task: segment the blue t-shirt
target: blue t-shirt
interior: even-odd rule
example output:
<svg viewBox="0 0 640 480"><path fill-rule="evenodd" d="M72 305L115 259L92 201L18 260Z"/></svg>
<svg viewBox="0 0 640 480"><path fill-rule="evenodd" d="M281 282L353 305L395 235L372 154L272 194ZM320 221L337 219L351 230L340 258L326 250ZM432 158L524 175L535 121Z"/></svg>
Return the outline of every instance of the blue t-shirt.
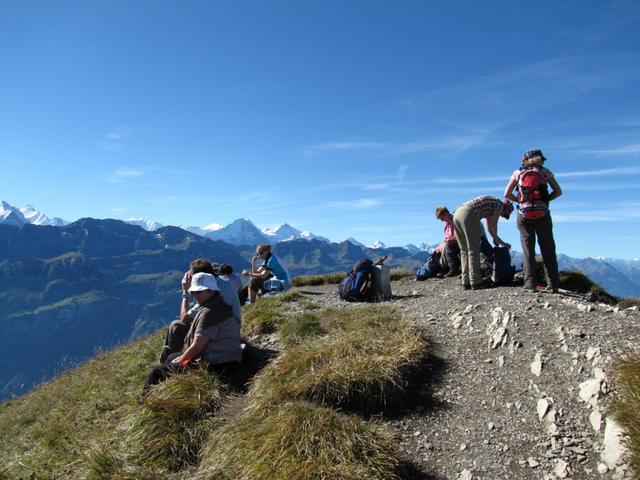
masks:
<svg viewBox="0 0 640 480"><path fill-rule="evenodd" d="M277 279L286 281L287 282L289 281L289 277L288 273L281 263L279 259L275 256L271 255L267 261L263 265L263 267L271 271L272 273Z"/></svg>

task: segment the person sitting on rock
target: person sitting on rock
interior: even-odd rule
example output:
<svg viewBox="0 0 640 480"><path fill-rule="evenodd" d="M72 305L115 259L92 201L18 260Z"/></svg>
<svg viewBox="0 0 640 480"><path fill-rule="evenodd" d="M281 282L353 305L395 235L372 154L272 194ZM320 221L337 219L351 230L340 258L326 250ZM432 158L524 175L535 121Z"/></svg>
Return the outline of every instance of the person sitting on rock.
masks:
<svg viewBox="0 0 640 480"><path fill-rule="evenodd" d="M272 279L281 281L281 290L285 291L290 288L288 272L279 259L273 254L271 245L265 244L261 244L256 247L256 255L252 257L252 266L251 271L243 270L242 274L249 277L249 282L248 293L249 299L247 303L251 303L255 302L258 292L262 290L267 280ZM263 264L257 267L257 262L259 258L263 260Z"/></svg>
<svg viewBox="0 0 640 480"><path fill-rule="evenodd" d="M217 285L224 302L232 308L232 315L239 324L241 324L241 309L236 286L231 280L220 274L222 273L221 268L217 264L213 265L208 259L200 258L191 262L189 271L185 272L182 279L182 298L180 306L180 313L179 318L170 323L166 336L165 342L160 355L159 363L164 363L169 355L182 350L184 342L192 322L198 312L203 307L196 302L190 304L191 296L188 291L191 285L192 276L198 273L207 273L217 276Z"/></svg>
<svg viewBox="0 0 640 480"><path fill-rule="evenodd" d="M242 351L240 336L240 324L234 316L232 307L224 302L214 275L207 273L197 273L192 276L188 292L195 298L199 308L192 321L185 339L183 351L170 354L163 363L153 368L147 378L145 385L145 391L152 385L159 383L173 373L180 373L191 367L201 365L207 366L209 370L224 377L238 365L241 360Z"/></svg>
<svg viewBox="0 0 640 480"><path fill-rule="evenodd" d="M435 214L436 218L444 222L444 240L436 247L435 251L441 253L443 259L442 263L446 264L448 271L442 276L447 277L454 277L460 275L460 249L455 236L455 229L453 223L453 216L445 206L438 206L435 210Z"/></svg>
<svg viewBox="0 0 640 480"><path fill-rule="evenodd" d="M490 286L483 282L481 270L480 255L481 236L482 230L481 219L485 219L487 229L493 240L495 246L504 246L510 249L511 245L505 242L499 237L497 228L500 217L508 219L514 207L512 203L507 200L500 200L492 196L484 195L472 199L460 205L454 213L453 219L456 235L461 251L462 281L463 288L476 290Z"/></svg>

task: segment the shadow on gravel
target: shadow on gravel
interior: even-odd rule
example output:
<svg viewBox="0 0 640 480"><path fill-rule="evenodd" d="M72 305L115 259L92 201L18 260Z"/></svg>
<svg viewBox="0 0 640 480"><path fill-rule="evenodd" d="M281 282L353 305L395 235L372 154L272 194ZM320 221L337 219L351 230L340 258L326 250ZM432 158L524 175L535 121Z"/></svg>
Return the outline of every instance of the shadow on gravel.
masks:
<svg viewBox="0 0 640 480"><path fill-rule="evenodd" d="M304 295L312 295L319 296L324 295L327 293L325 292L312 291L304 290L296 290L300 293Z"/></svg>
<svg viewBox="0 0 640 480"><path fill-rule="evenodd" d="M398 467L396 472L398 476L401 480L447 480L443 477L439 477L425 472L421 470L419 466L413 462L409 461L403 461Z"/></svg>
<svg viewBox="0 0 640 480"><path fill-rule="evenodd" d="M417 369L411 373L408 379L408 385L404 391L401 399L388 407L382 414L383 418L391 420L398 419L416 412L424 414L441 409L446 408L444 404L435 398L434 393L435 388L441 383L447 368L447 362L432 351L422 359L422 361ZM430 346L431 351L434 346Z"/></svg>
<svg viewBox="0 0 640 480"><path fill-rule="evenodd" d="M420 294L402 295L398 295L394 294L392 297L392 301L393 300L410 299L421 298L425 296L424 294Z"/></svg>
<svg viewBox="0 0 640 480"><path fill-rule="evenodd" d="M229 383L236 392L241 393L245 393L252 378L260 371L274 358L278 355L278 351L260 346L255 344L250 344L245 340L245 347L242 354L242 361L238 367L229 376Z"/></svg>

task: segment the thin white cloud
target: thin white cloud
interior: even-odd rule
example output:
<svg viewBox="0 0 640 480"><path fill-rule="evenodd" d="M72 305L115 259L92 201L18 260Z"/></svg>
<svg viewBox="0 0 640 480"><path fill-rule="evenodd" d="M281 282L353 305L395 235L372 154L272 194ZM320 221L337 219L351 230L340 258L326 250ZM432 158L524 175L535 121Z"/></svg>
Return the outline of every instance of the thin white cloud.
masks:
<svg viewBox="0 0 640 480"><path fill-rule="evenodd" d="M486 143L491 132L487 131L478 131L462 134L445 136L434 139L430 138L419 139L411 142L380 142L374 141L352 142L327 142L308 146L303 149L304 153L308 155L323 152L339 152L369 150L375 151L377 154L387 156L437 152L460 153L469 149L480 146Z"/></svg>
<svg viewBox="0 0 640 480"><path fill-rule="evenodd" d="M640 144L635 144L625 145L617 147L611 148L600 149L582 150L582 153L598 155L636 155L640 154Z"/></svg>
<svg viewBox="0 0 640 480"><path fill-rule="evenodd" d="M118 141L123 141L128 139L132 132L132 129L128 127L116 127L110 132L106 136L109 140Z"/></svg>
<svg viewBox="0 0 640 480"><path fill-rule="evenodd" d="M105 135L105 139L97 143L103 149L115 152L120 152L125 149L127 140L129 139L132 134L133 130L129 127L120 126L122 127L114 127L110 132Z"/></svg>
<svg viewBox="0 0 640 480"><path fill-rule="evenodd" d="M107 178L107 181L111 183L118 183L123 181L127 179L135 178L144 175L144 171L135 168L129 167L120 167Z"/></svg>
<svg viewBox="0 0 640 480"><path fill-rule="evenodd" d="M409 169L409 165L403 164L398 169L396 173L396 178L399 180L403 180L405 177Z"/></svg>
<svg viewBox="0 0 640 480"><path fill-rule="evenodd" d="M338 151L351 150L374 149L384 149L388 148L388 144L381 142L362 141L348 142L341 142L337 141L335 142L327 142L309 146L308 149L312 151Z"/></svg>
<svg viewBox="0 0 640 480"><path fill-rule="evenodd" d="M615 167L606 169L590 170L577 171L567 172L559 172L555 174L556 177L561 178L595 176L620 175L640 174L640 166L636 167Z"/></svg>
<svg viewBox="0 0 640 480"><path fill-rule="evenodd" d="M378 199L364 198L352 201L343 200L337 201L333 201L325 202L322 206L322 208L337 209L365 209L375 207L381 205L382 201Z"/></svg>

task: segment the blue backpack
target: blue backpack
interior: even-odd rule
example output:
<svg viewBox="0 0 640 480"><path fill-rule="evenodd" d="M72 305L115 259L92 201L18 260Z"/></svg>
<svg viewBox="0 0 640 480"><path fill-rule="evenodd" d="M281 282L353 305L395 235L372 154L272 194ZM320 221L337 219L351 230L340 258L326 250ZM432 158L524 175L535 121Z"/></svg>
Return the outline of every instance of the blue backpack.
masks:
<svg viewBox="0 0 640 480"><path fill-rule="evenodd" d="M373 294L372 290L373 284L372 280L373 268L373 262L369 259L362 259L354 264L351 271L341 282L338 287L338 294L341 299L349 301L367 301L372 299Z"/></svg>
<svg viewBox="0 0 640 480"><path fill-rule="evenodd" d="M441 257L441 253L437 252L433 252L428 258L416 271L416 281L422 281L434 276L442 270L440 262Z"/></svg>
<svg viewBox="0 0 640 480"><path fill-rule="evenodd" d="M496 284L503 284L512 282L515 274L515 268L511 263L511 259L509 251L506 247L495 247L493 250L493 266L491 278L492 282Z"/></svg>

